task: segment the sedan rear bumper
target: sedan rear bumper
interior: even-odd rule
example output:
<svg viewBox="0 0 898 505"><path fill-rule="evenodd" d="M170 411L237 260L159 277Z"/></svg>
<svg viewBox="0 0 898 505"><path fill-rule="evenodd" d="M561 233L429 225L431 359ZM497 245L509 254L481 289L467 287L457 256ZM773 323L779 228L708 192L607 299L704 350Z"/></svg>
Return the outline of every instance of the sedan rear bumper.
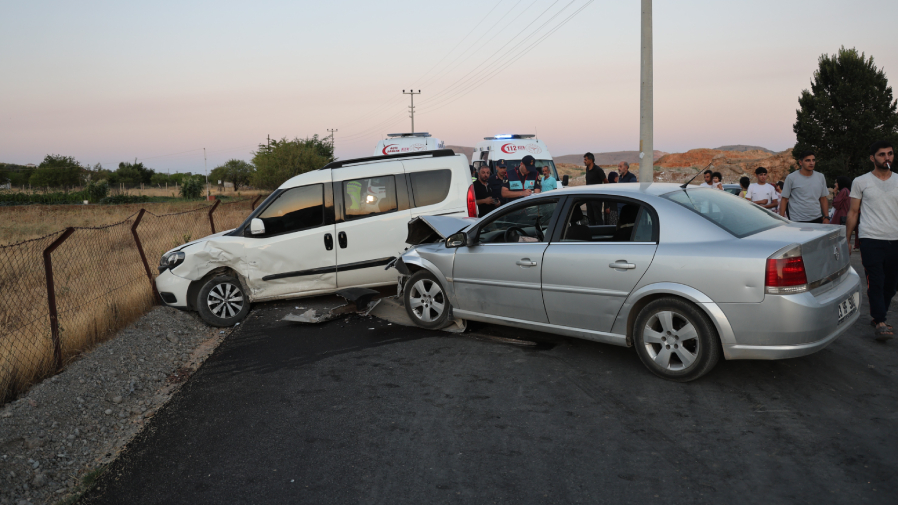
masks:
<svg viewBox="0 0 898 505"><path fill-rule="evenodd" d="M817 296L807 293L792 295L767 295L762 303L754 304L719 304L731 325L736 340L732 343L724 343L723 348L726 359L783 359L804 356L817 352L830 344L856 322L859 317L860 293L860 278L853 269L849 270L832 290ZM839 304L848 298L854 298L855 312L839 322L838 317Z"/></svg>

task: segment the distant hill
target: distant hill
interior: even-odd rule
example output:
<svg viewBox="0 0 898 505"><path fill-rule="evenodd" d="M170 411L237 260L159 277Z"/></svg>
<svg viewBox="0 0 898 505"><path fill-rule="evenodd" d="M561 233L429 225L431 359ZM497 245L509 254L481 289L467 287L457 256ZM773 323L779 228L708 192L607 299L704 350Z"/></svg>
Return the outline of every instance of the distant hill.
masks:
<svg viewBox="0 0 898 505"><path fill-rule="evenodd" d="M771 154L775 154L775 151L770 150L766 148L758 146L742 145L729 145L713 148L714 150L725 151L745 152L746 151L763 151Z"/></svg>
<svg viewBox="0 0 898 505"><path fill-rule="evenodd" d="M455 153L459 153L464 154L468 158L469 162L474 151L473 147L458 146L446 145L445 148L452 149Z"/></svg>
<svg viewBox="0 0 898 505"><path fill-rule="evenodd" d="M594 152L596 160L595 161L597 165L615 165L623 161L630 163L639 163L639 151L620 151L618 152ZM553 159L557 163L563 163L579 165L583 165L583 154L573 154L569 155L558 156ZM654 161L668 154L662 151L654 150Z"/></svg>

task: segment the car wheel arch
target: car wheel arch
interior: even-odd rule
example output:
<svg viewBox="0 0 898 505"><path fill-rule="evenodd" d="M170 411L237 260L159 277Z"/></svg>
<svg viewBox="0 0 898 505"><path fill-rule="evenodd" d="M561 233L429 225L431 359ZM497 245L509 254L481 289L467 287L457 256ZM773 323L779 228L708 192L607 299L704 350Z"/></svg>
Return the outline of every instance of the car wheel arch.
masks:
<svg viewBox="0 0 898 505"><path fill-rule="evenodd" d="M724 350L724 356L728 359L726 350L728 345L736 342L729 322L721 309L705 294L689 286L672 283L661 283L642 287L631 293L621 310L619 318L626 312L626 328L619 328L618 333L625 333L627 346L633 346L634 325L641 309L653 301L665 297L672 297L681 299L699 308L709 319L716 332L717 339Z"/></svg>
<svg viewBox="0 0 898 505"><path fill-rule="evenodd" d="M248 287L246 280L240 273L229 267L223 266L212 269L199 279L191 282L187 291L187 305L190 310L197 311L196 299L200 291L207 280L218 275L231 275L238 279L244 291L252 303L252 298L251 291Z"/></svg>

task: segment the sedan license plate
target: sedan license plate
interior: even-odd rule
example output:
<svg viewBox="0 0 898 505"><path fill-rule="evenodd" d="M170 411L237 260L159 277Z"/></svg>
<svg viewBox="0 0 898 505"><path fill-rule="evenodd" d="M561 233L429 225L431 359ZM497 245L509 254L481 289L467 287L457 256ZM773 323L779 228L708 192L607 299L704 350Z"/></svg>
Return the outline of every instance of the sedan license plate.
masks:
<svg viewBox="0 0 898 505"><path fill-rule="evenodd" d="M854 300L854 295L853 295L841 302L838 307L838 322L841 323L850 315L857 310L857 307Z"/></svg>

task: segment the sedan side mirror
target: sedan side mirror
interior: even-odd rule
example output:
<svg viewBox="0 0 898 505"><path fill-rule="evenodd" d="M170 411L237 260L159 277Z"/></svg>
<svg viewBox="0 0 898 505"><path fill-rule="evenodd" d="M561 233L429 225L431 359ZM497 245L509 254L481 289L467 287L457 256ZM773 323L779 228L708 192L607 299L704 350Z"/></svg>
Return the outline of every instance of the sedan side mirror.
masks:
<svg viewBox="0 0 898 505"><path fill-rule="evenodd" d="M254 236L261 235L265 234L265 227L264 223L261 219L257 218L253 218L250 223L250 233Z"/></svg>
<svg viewBox="0 0 898 505"><path fill-rule="evenodd" d="M446 240L446 248L458 248L467 245L467 236L464 232L460 232L449 236Z"/></svg>
<svg viewBox="0 0 898 505"><path fill-rule="evenodd" d="M561 182L563 187L564 187L568 186L569 182L569 175L564 175Z"/></svg>

